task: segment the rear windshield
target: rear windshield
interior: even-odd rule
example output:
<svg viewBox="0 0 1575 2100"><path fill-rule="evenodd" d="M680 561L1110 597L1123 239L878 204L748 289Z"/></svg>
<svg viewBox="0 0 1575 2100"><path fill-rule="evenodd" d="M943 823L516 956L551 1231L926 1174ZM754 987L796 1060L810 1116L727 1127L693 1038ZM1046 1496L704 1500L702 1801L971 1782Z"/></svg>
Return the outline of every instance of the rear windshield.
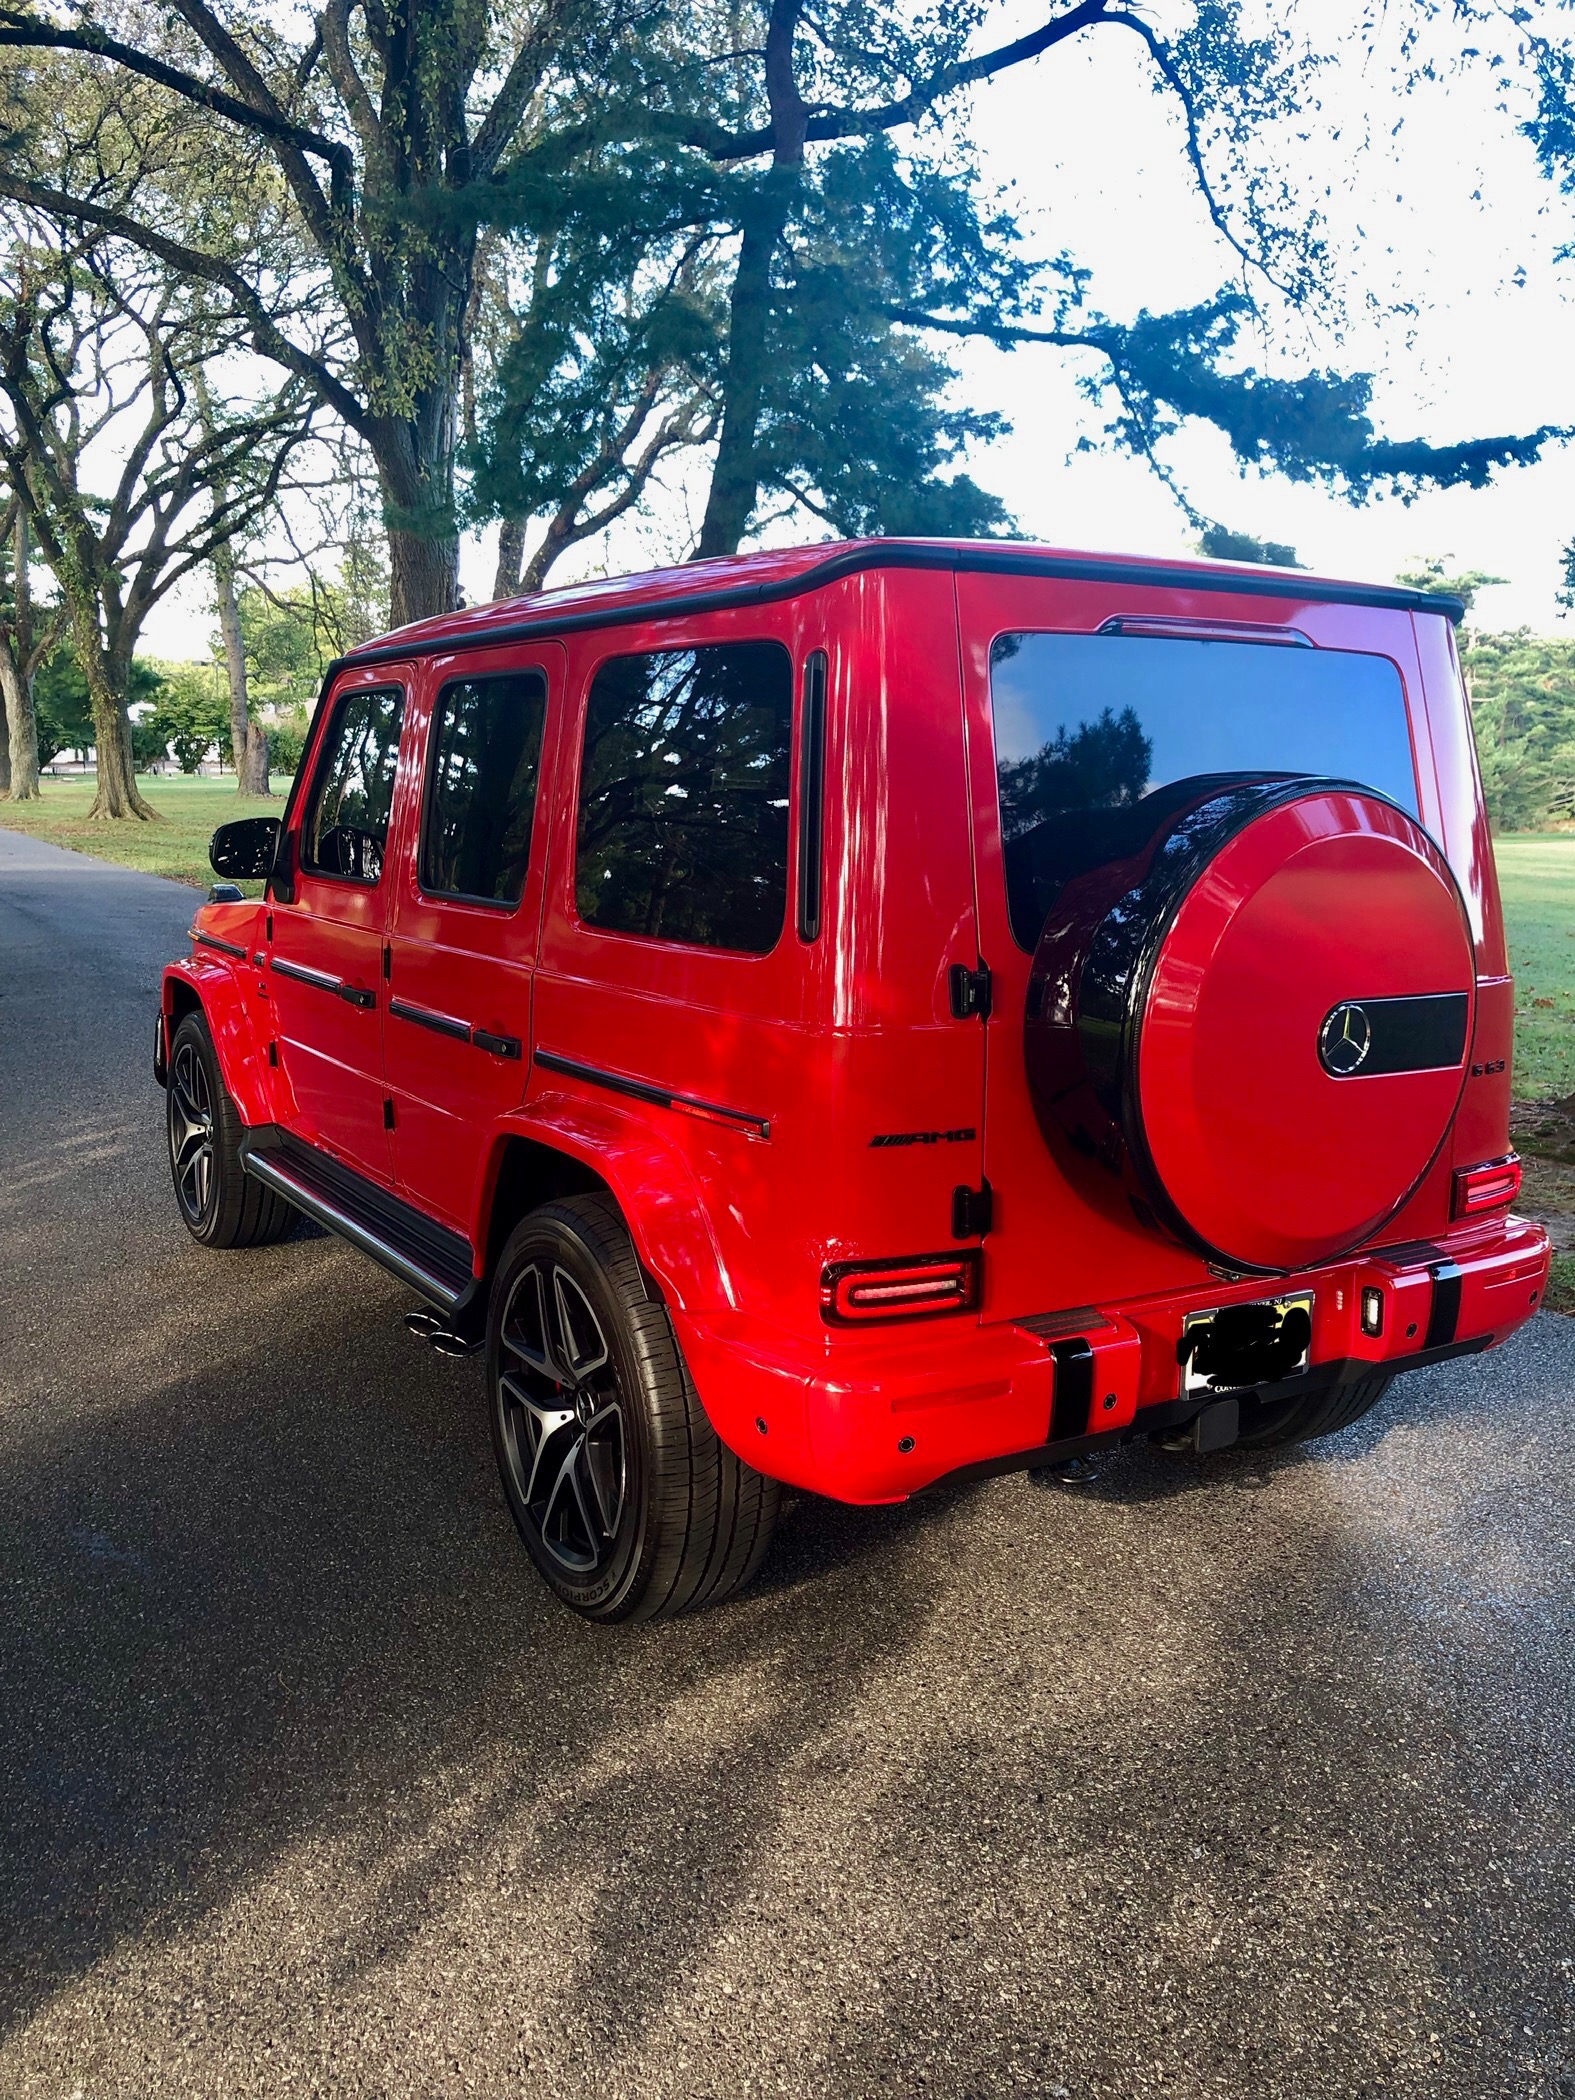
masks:
<svg viewBox="0 0 1575 2100"><path fill-rule="evenodd" d="M1054 895L1071 872L1110 856L1141 827L1100 813L1122 811L1194 777L1244 773L1315 774L1354 780L1379 790L1417 816L1416 786L1403 690L1395 666L1385 658L1297 646L1118 635L1018 633L997 637L991 651L991 688L1009 911L1014 938L1032 952Z"/></svg>

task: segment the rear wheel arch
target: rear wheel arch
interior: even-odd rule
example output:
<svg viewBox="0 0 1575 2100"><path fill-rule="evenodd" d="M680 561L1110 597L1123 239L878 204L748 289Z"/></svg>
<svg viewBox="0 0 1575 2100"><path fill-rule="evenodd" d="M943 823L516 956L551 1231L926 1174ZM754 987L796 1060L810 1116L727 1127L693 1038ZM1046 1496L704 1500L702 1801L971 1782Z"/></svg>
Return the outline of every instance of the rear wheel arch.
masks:
<svg viewBox="0 0 1575 2100"><path fill-rule="evenodd" d="M513 1133L502 1137L492 1151L484 1181L478 1242L484 1255L484 1275L491 1276L512 1230L528 1213L546 1203L571 1194L614 1195L606 1180L580 1158L532 1138Z"/></svg>

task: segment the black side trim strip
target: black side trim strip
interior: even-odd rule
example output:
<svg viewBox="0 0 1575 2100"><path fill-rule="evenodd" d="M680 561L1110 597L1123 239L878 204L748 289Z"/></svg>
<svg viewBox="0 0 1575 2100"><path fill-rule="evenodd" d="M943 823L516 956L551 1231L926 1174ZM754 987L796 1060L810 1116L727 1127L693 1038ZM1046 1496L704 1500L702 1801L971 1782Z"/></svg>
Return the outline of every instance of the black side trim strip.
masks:
<svg viewBox="0 0 1575 2100"><path fill-rule="evenodd" d="M469 1024L461 1020L426 1009L397 998L389 998L388 1011L391 1016L426 1028L434 1032L460 1041L469 1042L472 1034Z"/></svg>
<svg viewBox="0 0 1575 2100"><path fill-rule="evenodd" d="M194 928L191 932L191 938L196 943L242 961L247 960L247 950L243 945L232 943Z"/></svg>
<svg viewBox="0 0 1575 2100"><path fill-rule="evenodd" d="M770 1127L768 1119L661 1088L647 1082L608 1072L549 1051L535 1049L532 1062L548 1070L579 1079L658 1106L720 1119L762 1138L769 1138Z"/></svg>
<svg viewBox="0 0 1575 2100"><path fill-rule="evenodd" d="M324 990L337 994L344 988L342 980L327 973L274 957L269 962L270 970L282 976Z"/></svg>
<svg viewBox="0 0 1575 2100"><path fill-rule="evenodd" d="M1452 1344L1457 1332L1462 1296L1462 1273L1458 1265L1445 1259L1430 1266L1433 1283L1432 1301L1429 1323L1424 1340L1424 1352Z"/></svg>
<svg viewBox="0 0 1575 2100"><path fill-rule="evenodd" d="M849 548L793 576L768 583L742 583L655 599L556 613L549 606L517 621L459 634L394 637L355 651L330 667L330 676L346 665L365 666L503 645L516 641L781 602L877 567L1054 578L1297 601L1337 603L1441 614L1458 623L1465 609L1458 598L1397 587L1331 582L1285 574L1191 569L1138 560L1051 555L1009 547L890 541Z"/></svg>
<svg viewBox="0 0 1575 2100"><path fill-rule="evenodd" d="M1055 1366L1050 1436L1052 1442L1085 1435L1089 1429L1093 1395L1094 1351L1089 1341L1081 1335L1051 1342L1049 1352Z"/></svg>

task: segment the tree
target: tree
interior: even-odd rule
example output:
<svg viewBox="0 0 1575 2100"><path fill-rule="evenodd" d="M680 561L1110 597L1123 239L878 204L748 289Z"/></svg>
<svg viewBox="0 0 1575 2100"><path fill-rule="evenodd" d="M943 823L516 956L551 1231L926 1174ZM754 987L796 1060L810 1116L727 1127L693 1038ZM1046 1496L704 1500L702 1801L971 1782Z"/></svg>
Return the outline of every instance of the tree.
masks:
<svg viewBox="0 0 1575 2100"><path fill-rule="evenodd" d="M38 667L34 692L40 763L46 766L63 750L85 755L94 748L96 734L93 705L88 683L77 661L69 631L64 632ZM134 660L128 681L129 708L140 710L157 701L163 687L158 671L143 658ZM151 756L162 755L162 744L154 753L144 744L143 755L136 762L144 765Z"/></svg>
<svg viewBox="0 0 1575 2100"><path fill-rule="evenodd" d="M1210 524L1202 531L1196 543L1197 551L1206 557L1227 561L1254 563L1296 569L1304 566L1298 561L1295 548L1287 544L1263 540L1249 534L1237 532L1218 524Z"/></svg>
<svg viewBox="0 0 1575 2100"><path fill-rule="evenodd" d="M1421 558L1394 578L1398 584L1423 592L1438 593L1458 598L1465 607L1465 618L1462 624L1463 634L1468 625L1478 595L1482 589L1505 583L1507 579L1480 570L1450 571L1451 556Z"/></svg>
<svg viewBox="0 0 1575 2100"><path fill-rule="evenodd" d="M145 724L150 739L159 750L170 749L183 773L194 775L214 748L232 757L230 697L223 667L217 664L183 663L157 666L158 688L155 705Z"/></svg>
<svg viewBox="0 0 1575 2100"><path fill-rule="evenodd" d="M1310 122L1326 50L1305 40L1289 17L1262 37L1248 34L1238 0L1189 0L1169 37L1120 0L1058 5L1027 35L977 51L982 5L932 13L874 11L865 0L775 0L757 10L671 10L654 30L644 15L613 41L595 122L551 130L523 145L481 202L490 221L541 242L577 211L600 215L632 169L657 249L682 237L722 244L730 259L715 357L721 422L697 553L731 553L780 492L840 529L981 530L978 491L949 486L964 448L1002 426L945 415L947 339L970 338L1071 356L1089 397L1106 405L1108 439L1145 457L1175 486L1161 456L1165 438L1190 419L1221 429L1242 464L1321 481L1356 499L1375 489L1485 482L1497 467L1533 460L1562 428L1440 445L1383 438L1371 422L1372 375L1316 369L1288 377L1255 363L1253 335L1336 297L1335 262L1316 221L1264 168L1277 126ZM1195 306L1118 323L1092 306L1090 267L1073 253L1027 255L1015 220L983 200L962 125L968 92L980 82L1094 36L1119 38L1177 111L1178 158L1242 277ZM921 474L925 498L897 525L913 464L888 457L894 436L927 422L936 440ZM1390 11L1375 0L1348 32L1374 41ZM1446 13L1432 0L1408 0L1408 36ZM543 430L532 442L550 460L554 434ZM887 399L885 415L862 413L868 396ZM513 406L531 421L528 386Z"/></svg>
<svg viewBox="0 0 1575 2100"><path fill-rule="evenodd" d="M0 506L0 793L17 803L39 798L41 761L34 690L37 673L58 640L61 621L57 607L41 612L34 604L31 587L31 552L27 512L15 495Z"/></svg>
<svg viewBox="0 0 1575 2100"><path fill-rule="evenodd" d="M1575 821L1575 642L1548 639L1523 631L1472 638L1462 655L1472 698L1472 715L1489 815L1496 830L1535 830Z"/></svg>
<svg viewBox="0 0 1575 2100"><path fill-rule="evenodd" d="M548 0L532 15L467 0L328 0L303 41L292 41L275 13L174 0L165 22L108 1L68 25L13 6L0 16L0 45L71 55L100 75L122 68L272 160L293 205L300 240L333 304L334 324L324 333L297 327L270 307L228 253L191 227L175 238L142 213L108 208L89 190L40 182L20 153L0 173L0 191L72 225L96 228L132 242L246 310L252 347L313 387L319 400L364 442L376 464L390 549L393 617L398 623L450 608L458 597L454 470L457 394L477 232L471 202L485 192L507 150L564 84L559 64L567 36L587 37L595 12L571 0ZM412 201L443 193L457 209L440 223L417 216Z"/></svg>
<svg viewBox="0 0 1575 2100"><path fill-rule="evenodd" d="M257 402L228 403L219 415L197 401L197 377L230 339L204 288L181 285L136 249L104 241L54 240L41 224L13 241L0 318L0 391L10 415L3 448L3 468L58 586L77 661L92 697L97 758L96 818L153 817L135 782L127 708L129 674L147 614L186 576L205 565L274 502L288 456L309 432L311 408L295 380ZM93 486L97 462L106 462L107 494ZM102 159L113 146L100 130L92 149Z"/></svg>
<svg viewBox="0 0 1575 2100"><path fill-rule="evenodd" d="M276 166L327 322L308 325L267 308L255 281L192 229L177 237L76 182L42 180L22 147L0 158L0 191L69 225L131 241L247 308L251 345L308 383L375 458L389 540L394 619L445 610L457 597L454 469L461 383L478 314L478 225L581 241L580 324L589 335L595 289L638 282L687 241L724 260L707 413L718 425L698 552L731 552L774 498L881 523L898 511L902 476L886 440L915 403L930 432L921 519L982 516L955 468L979 429L945 411L947 338L1067 355L1108 414L1108 437L1162 467L1164 439L1188 419L1221 428L1241 461L1360 494L1377 487L1484 481L1497 467L1531 459L1558 433L1548 429L1439 445L1382 438L1371 423L1371 376L1318 369L1288 378L1260 361L1256 335L1332 290L1337 265L1318 223L1273 172L1281 132L1311 123L1328 50L1301 29L1312 16L1275 10L1264 35L1250 33L1239 0L1178 0L1167 29L1124 0L1054 0L1025 34L977 49L985 0L941 10L876 8L870 0L784 0L714 9L674 0L635 7L548 0L527 16L492 0L330 0L292 37L279 14L227 0L174 0L159 16L102 0L60 19L14 1L0 10L0 44L145 83ZM1189 308L1118 322L1093 307L1085 258L1026 255L1016 223L984 200L965 145L967 95L981 83L1094 37L1118 40L1176 111L1178 169L1196 189L1240 280ZM602 461L618 496L641 471L646 425L620 454L615 418L557 490L573 504L578 476ZM1462 13L1451 0L1404 0L1400 63L1426 77L1415 36ZM640 254L607 233L622 178L642 196ZM1369 0L1338 32L1376 45L1394 10ZM854 442L873 446L831 490L820 485ZM575 434L556 429L543 441L544 483ZM901 386L888 416L865 413L889 378ZM819 344L833 360L824 372L803 359ZM1523 14L1556 12L1562 0L1533 0Z"/></svg>

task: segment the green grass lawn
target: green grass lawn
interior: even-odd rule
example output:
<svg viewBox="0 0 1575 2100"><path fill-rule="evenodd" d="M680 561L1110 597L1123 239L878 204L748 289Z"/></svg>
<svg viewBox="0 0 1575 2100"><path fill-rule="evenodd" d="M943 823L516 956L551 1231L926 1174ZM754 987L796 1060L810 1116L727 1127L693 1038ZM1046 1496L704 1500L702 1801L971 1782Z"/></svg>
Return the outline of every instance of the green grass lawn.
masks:
<svg viewBox="0 0 1575 2100"><path fill-rule="evenodd" d="M1517 1096L1528 1099L1562 1098L1575 1092L1575 835L1503 837L1496 842L1496 855L1507 920L1511 961L1516 980L1515 1082Z"/></svg>
<svg viewBox="0 0 1575 2100"><path fill-rule="evenodd" d="M92 779L44 780L41 801L19 804L0 802L0 825L126 866L204 888L214 879L208 861L208 843L217 826L240 816L281 813L288 780L276 784L281 790L268 800L238 797L233 779L138 777L143 795L164 821L90 821L87 814L96 788ZM243 885L249 893L260 894L260 885Z"/></svg>

